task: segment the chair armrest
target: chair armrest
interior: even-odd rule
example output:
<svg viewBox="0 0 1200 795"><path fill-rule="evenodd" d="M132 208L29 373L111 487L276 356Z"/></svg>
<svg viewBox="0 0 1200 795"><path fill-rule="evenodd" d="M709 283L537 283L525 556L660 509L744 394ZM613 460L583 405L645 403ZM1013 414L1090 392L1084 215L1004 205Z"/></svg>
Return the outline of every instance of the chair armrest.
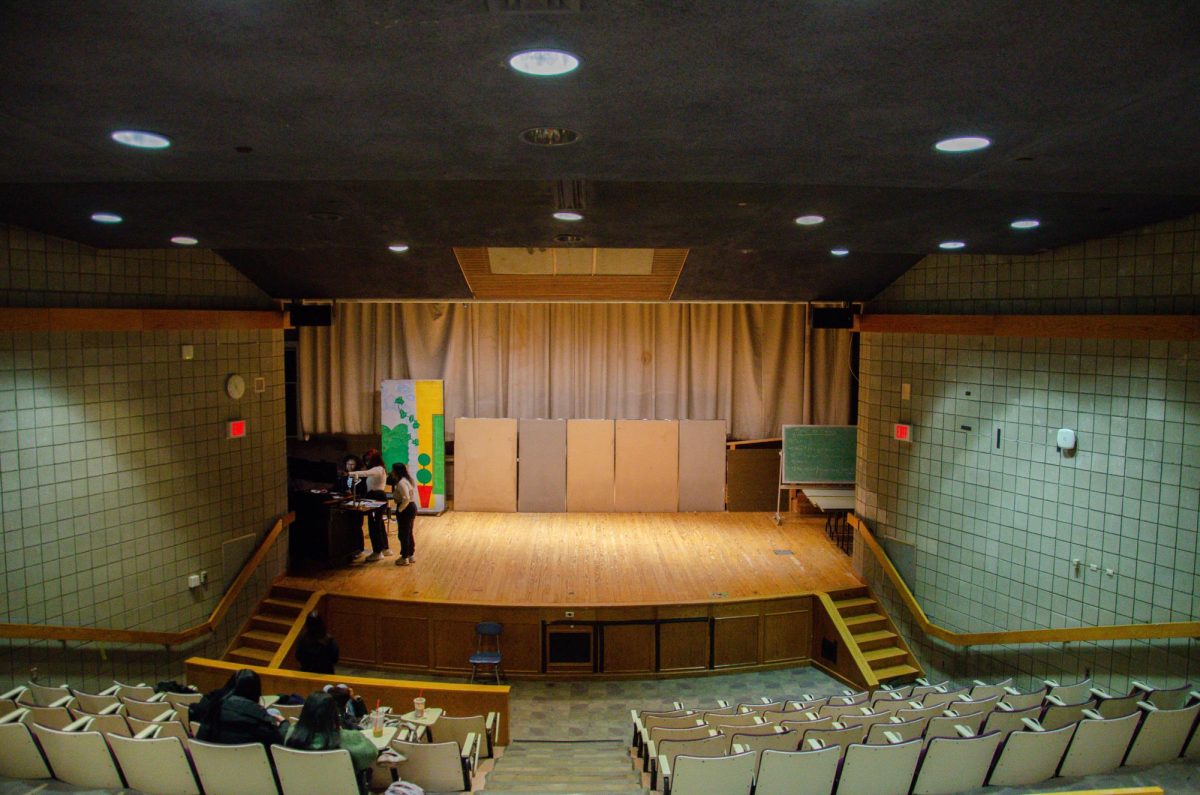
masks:
<svg viewBox="0 0 1200 795"><path fill-rule="evenodd" d="M873 714L871 710L868 706L863 706L859 708L862 715L869 715Z"/></svg>
<svg viewBox="0 0 1200 795"><path fill-rule="evenodd" d="M855 691L848 689L843 689L842 694L847 697L855 695Z"/></svg>
<svg viewBox="0 0 1200 795"><path fill-rule="evenodd" d="M1006 694L1015 695L1019 695L1020 691L1015 688L1011 686L1005 686L1004 690Z"/></svg>
<svg viewBox="0 0 1200 795"><path fill-rule="evenodd" d="M806 741L808 745L811 750L820 750L825 747L824 742L816 738L810 738Z"/></svg>
<svg viewBox="0 0 1200 795"><path fill-rule="evenodd" d="M830 728L841 730L846 728L845 724L839 721L834 721L830 726Z"/></svg>
<svg viewBox="0 0 1200 795"><path fill-rule="evenodd" d="M1059 697L1052 695L1046 695L1044 698L1045 701L1055 706L1065 707L1067 705Z"/></svg>
<svg viewBox="0 0 1200 795"><path fill-rule="evenodd" d="M0 699L9 700L15 700L28 689L23 686L17 686L12 689L0 695Z"/></svg>
<svg viewBox="0 0 1200 795"><path fill-rule="evenodd" d="M1044 732L1045 730L1037 720L1030 718L1022 718L1021 721L1025 726L1027 730L1035 732Z"/></svg>
<svg viewBox="0 0 1200 795"><path fill-rule="evenodd" d="M98 695L107 696L115 695L119 692L120 686L115 684L99 692Z"/></svg>
<svg viewBox="0 0 1200 795"><path fill-rule="evenodd" d="M752 725L761 725L765 723L765 719L760 715L756 714Z"/></svg>
<svg viewBox="0 0 1200 795"><path fill-rule="evenodd" d="M474 732L469 732L467 735L460 753L461 757L468 762L472 771L476 769L478 757L478 735Z"/></svg>
<svg viewBox="0 0 1200 795"><path fill-rule="evenodd" d="M748 747L742 744L738 743L733 743L731 746L731 754L738 754L747 752L749 749Z"/></svg>
<svg viewBox="0 0 1200 795"><path fill-rule="evenodd" d="M176 714L174 709L169 709L156 716L153 720L156 722L168 721L174 719Z"/></svg>
<svg viewBox="0 0 1200 795"><path fill-rule="evenodd" d="M1194 702L1196 701L1200 701L1200 691L1189 691L1189 696L1190 700Z"/></svg>
<svg viewBox="0 0 1200 795"><path fill-rule="evenodd" d="M969 727L959 724L955 724L954 728L960 737L965 738L970 738L975 737L975 733Z"/></svg>
<svg viewBox="0 0 1200 795"><path fill-rule="evenodd" d="M122 712L123 705L119 703L115 703L107 706L100 710L101 711L97 714L104 715L124 714Z"/></svg>
<svg viewBox="0 0 1200 795"><path fill-rule="evenodd" d="M678 701L673 701L671 705L673 710L682 710L683 706L682 702Z"/></svg>
<svg viewBox="0 0 1200 795"><path fill-rule="evenodd" d="M1057 687L1061 684L1056 680L1048 679L1044 679L1043 684L1050 688Z"/></svg>
<svg viewBox="0 0 1200 795"><path fill-rule="evenodd" d="M727 708L729 705L729 701L722 699L717 699L718 708Z"/></svg>
<svg viewBox="0 0 1200 795"><path fill-rule="evenodd" d="M86 716L76 720L64 727L63 731L72 732L79 732L87 730L94 718L90 716Z"/></svg>
<svg viewBox="0 0 1200 795"><path fill-rule="evenodd" d="M1003 701L999 701L996 705L996 710L1003 712L1014 712L1015 710L1012 706Z"/></svg>
<svg viewBox="0 0 1200 795"><path fill-rule="evenodd" d="M161 726L149 726L135 735L134 734L134 739L155 739L161 730Z"/></svg>
<svg viewBox="0 0 1200 795"><path fill-rule="evenodd" d="M949 688L944 684L934 686L936 692L943 693L947 693Z"/></svg>
<svg viewBox="0 0 1200 795"><path fill-rule="evenodd" d="M884 731L883 734L885 738L889 744L898 744L902 742L901 736L893 732L888 731Z"/></svg>
<svg viewBox="0 0 1200 795"><path fill-rule="evenodd" d="M961 717L961 715L953 710L948 709L943 711L942 716L947 717L954 718Z"/></svg>
<svg viewBox="0 0 1200 795"><path fill-rule="evenodd" d="M155 703L164 701L167 694L165 691L161 692L155 693L146 700Z"/></svg>
<svg viewBox="0 0 1200 795"><path fill-rule="evenodd" d="M1113 696L1100 688L1094 687L1089 689L1089 693L1096 698L1101 700L1113 698Z"/></svg>
<svg viewBox="0 0 1200 795"><path fill-rule="evenodd" d="M654 760L658 757L656 746L656 741L652 740L649 740L644 749L644 758L652 765Z"/></svg>
<svg viewBox="0 0 1200 795"><path fill-rule="evenodd" d="M490 735L494 736L499 727L499 713L495 711L487 712L487 715L485 721L485 729Z"/></svg>
<svg viewBox="0 0 1200 795"><path fill-rule="evenodd" d="M968 694L961 694L961 693L956 696L956 700L961 701L970 702L972 700Z"/></svg>
<svg viewBox="0 0 1200 795"><path fill-rule="evenodd" d="M977 686L987 686L986 683L981 680L977 679L973 679L972 683Z"/></svg>
<svg viewBox="0 0 1200 795"><path fill-rule="evenodd" d="M657 766L656 768L660 777L664 784L671 774L670 762L666 755L659 755L657 758Z"/></svg>
<svg viewBox="0 0 1200 795"><path fill-rule="evenodd" d="M819 720L820 716L816 712L810 711L803 712L805 720Z"/></svg>
<svg viewBox="0 0 1200 795"><path fill-rule="evenodd" d="M50 707L62 707L64 708L69 706L75 701L75 697L69 693L47 705Z"/></svg>
<svg viewBox="0 0 1200 795"><path fill-rule="evenodd" d="M29 710L24 708L19 708L0 717L0 725L11 723L16 723L23 722L24 718L29 714Z"/></svg>
<svg viewBox="0 0 1200 795"><path fill-rule="evenodd" d="M898 717L894 715L889 717L888 722L894 724L903 723L904 721Z"/></svg>
<svg viewBox="0 0 1200 795"><path fill-rule="evenodd" d="M1146 701L1138 701L1137 704L1142 710L1148 713L1158 711L1157 707L1151 703Z"/></svg>
<svg viewBox="0 0 1200 795"><path fill-rule="evenodd" d="M1083 716L1089 719L1096 720L1102 720L1104 719L1102 715L1096 711L1091 709L1085 709L1081 712Z"/></svg>

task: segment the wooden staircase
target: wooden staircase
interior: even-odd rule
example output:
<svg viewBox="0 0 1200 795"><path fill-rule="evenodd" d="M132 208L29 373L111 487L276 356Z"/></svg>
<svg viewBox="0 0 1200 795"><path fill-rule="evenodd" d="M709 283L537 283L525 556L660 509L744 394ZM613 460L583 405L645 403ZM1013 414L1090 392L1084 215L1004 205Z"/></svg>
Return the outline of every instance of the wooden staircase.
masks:
<svg viewBox="0 0 1200 795"><path fill-rule="evenodd" d="M248 620L223 657L226 661L263 666L278 665L280 661L274 660L293 628L307 616L310 593L303 590L273 585L267 597L260 602L255 613Z"/></svg>
<svg viewBox="0 0 1200 795"><path fill-rule="evenodd" d="M845 590L831 595L834 605L875 677L882 683L893 680L910 680L924 674L921 667L885 612L866 587Z"/></svg>

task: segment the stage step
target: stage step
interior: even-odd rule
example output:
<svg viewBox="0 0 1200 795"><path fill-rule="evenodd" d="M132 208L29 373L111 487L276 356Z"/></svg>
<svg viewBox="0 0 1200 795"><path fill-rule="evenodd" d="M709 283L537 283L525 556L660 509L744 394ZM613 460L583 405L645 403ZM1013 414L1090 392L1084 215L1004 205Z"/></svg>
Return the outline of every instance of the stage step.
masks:
<svg viewBox="0 0 1200 795"><path fill-rule="evenodd" d="M906 664L902 664L881 669L874 670L875 675L882 681L897 679L911 679L921 675L922 670Z"/></svg>
<svg viewBox="0 0 1200 795"><path fill-rule="evenodd" d="M257 665L269 665L275 657L295 624L303 618L302 614L310 595L297 588L273 586L267 596L259 603L254 614L250 616L222 658L228 661Z"/></svg>
<svg viewBox="0 0 1200 795"><path fill-rule="evenodd" d="M872 676L880 682L903 679L910 679L923 675L920 665L876 599L867 589L857 588L832 595L834 608L850 633L850 642L856 645ZM863 679L869 681L868 672L862 671Z"/></svg>
<svg viewBox="0 0 1200 795"><path fill-rule="evenodd" d="M874 630L853 634L853 638L863 652L895 645L896 634L887 630Z"/></svg>

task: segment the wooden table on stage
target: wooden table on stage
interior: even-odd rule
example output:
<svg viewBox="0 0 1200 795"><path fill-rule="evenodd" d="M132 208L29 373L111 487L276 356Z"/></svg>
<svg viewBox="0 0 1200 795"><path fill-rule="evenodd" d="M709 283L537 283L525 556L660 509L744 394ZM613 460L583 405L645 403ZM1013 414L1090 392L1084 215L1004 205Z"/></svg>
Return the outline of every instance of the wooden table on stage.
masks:
<svg viewBox="0 0 1200 795"><path fill-rule="evenodd" d="M826 533L838 546L849 554L851 550L851 535L845 516L855 508L855 491L853 487L831 488L817 488L805 487L801 489L804 496L826 515Z"/></svg>

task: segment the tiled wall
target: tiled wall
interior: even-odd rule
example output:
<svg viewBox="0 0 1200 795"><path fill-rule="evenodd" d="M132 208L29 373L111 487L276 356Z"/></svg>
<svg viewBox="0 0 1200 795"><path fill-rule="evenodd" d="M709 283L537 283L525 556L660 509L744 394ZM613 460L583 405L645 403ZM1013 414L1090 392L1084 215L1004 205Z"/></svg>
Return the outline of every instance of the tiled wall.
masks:
<svg viewBox="0 0 1200 795"><path fill-rule="evenodd" d="M858 510L877 534L915 545L916 571L910 586L934 622L958 631L971 631L1199 620L1197 545L1200 475L1200 343L863 334L861 357ZM1191 311L1200 286L1193 217L1034 258L979 258L929 257L885 291L869 311L962 313L987 312L1033 313L1106 311L1106 307L1133 312ZM933 673L957 678L1014 674L1025 684L1047 675L1072 680L1088 674L1121 691L1132 677L1170 684L1200 676L1200 642L1187 640L959 649L928 641L911 625L906 634ZM878 572L870 564L865 572L896 620L905 613ZM1078 432L1078 450L1072 457L1056 451L1054 433L1063 426ZM912 444L893 441L891 425L899 420L914 425ZM1067 262L1064 278L1038 279L1039 267L1052 271ZM911 399L902 400L902 385L911 387Z"/></svg>
<svg viewBox="0 0 1200 795"><path fill-rule="evenodd" d="M235 573L222 567L222 543L247 534L261 536L286 509L282 351L280 331L172 331L168 332L0 333L0 519L2 526L0 621L176 631L205 621ZM85 294L54 291L5 293L8 304L47 305L70 295L70 303L106 306L95 268L105 268L116 306L256 308L268 304L260 291L212 254L204 252L206 278L191 278L184 289L154 277L132 275L170 261L176 252L145 252L137 257L114 256L9 227L0 283L27 280L32 271L10 265L37 252L61 266L55 283L80 282L96 287ZM115 678L147 680L182 677L181 658L191 653L218 654L285 563L286 543L279 545L215 636L167 654L160 648L101 648L94 644L6 642L0 653L0 683L24 681L31 666L38 666L43 680L97 683ZM252 385L239 402L224 393L225 378L236 371ZM226 440L225 422L236 417L248 420L247 438ZM187 575L207 570L210 583L194 591L187 587ZM265 378L265 392L254 392L254 377ZM183 360L184 344L193 346L194 359Z"/></svg>

